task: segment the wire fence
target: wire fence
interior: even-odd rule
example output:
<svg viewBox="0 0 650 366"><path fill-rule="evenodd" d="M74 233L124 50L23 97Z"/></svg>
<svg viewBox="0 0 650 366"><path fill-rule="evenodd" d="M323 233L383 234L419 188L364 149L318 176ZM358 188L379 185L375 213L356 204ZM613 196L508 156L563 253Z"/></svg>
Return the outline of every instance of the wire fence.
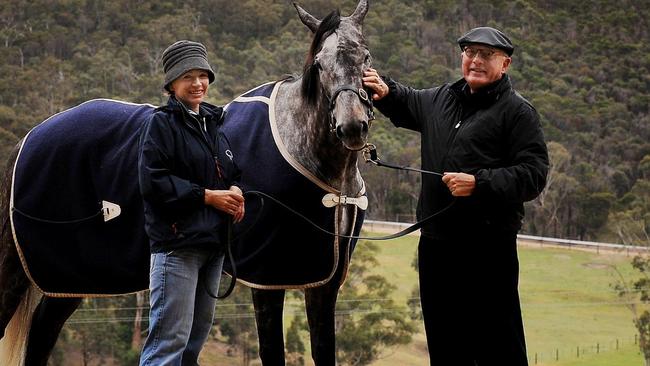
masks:
<svg viewBox="0 0 650 366"><path fill-rule="evenodd" d="M598 252L615 252L628 255L633 255L645 253L646 254L650 252L650 247L644 246L637 246L614 243L597 242L568 239L556 238L518 234L518 242L521 244L544 246L557 246L569 248L578 248ZM412 225L414 218L409 220L396 222L373 220L364 220L363 229L368 231L389 232L397 232L405 229ZM418 235L420 231L416 231L412 235Z"/></svg>
<svg viewBox="0 0 650 366"><path fill-rule="evenodd" d="M551 365L555 363L583 358L604 353L619 351L633 345L638 347L638 335L627 337L620 337L590 344L574 345L543 351L528 349L528 359L530 365ZM142 324L147 324L149 307L114 307L80 308L67 323L67 326L73 327L85 324L108 323L131 323L136 320L134 313L138 310L143 311ZM389 302L390 298L373 298L371 299L339 299L340 303L349 303L360 308L340 310L335 311L336 317L374 313L396 312L404 309L384 307L380 303ZM221 303L217 305L217 322L221 319L254 319L253 303L249 302L241 302L239 303ZM286 301L283 315L287 317L304 316L304 302L296 301ZM566 304L531 303L526 306L552 307L557 306L593 306L593 303L585 302ZM418 296L408 299L419 308L420 306ZM609 305L626 305L628 302L613 302Z"/></svg>
<svg viewBox="0 0 650 366"><path fill-rule="evenodd" d="M638 335L625 338L621 337L585 345L569 345L552 349L542 350L528 349L529 365L550 365L571 360L628 349L633 345L638 347ZM73 328L86 324L109 323L132 323L136 320L135 311L141 311L142 315L141 321L143 325L148 323L149 306L137 307L116 307L98 300L94 307L83 307L77 310L65 325ZM649 249L645 247L636 247L606 243L598 243L520 235L519 240L527 245L552 246L559 246L575 248L582 248L596 252L605 251L612 251L630 253L638 253L645 252ZM394 300L389 298L374 298L370 299L339 299L337 303L347 305L345 310L341 309L335 313L337 317L374 313L395 312L404 310L381 305ZM215 323L222 319L254 319L253 303L245 300L235 303L221 302L217 304ZM607 305L616 306L626 306L633 303L620 299L612 299L605 302L581 301L558 303L530 302L521 304L529 308L586 307ZM402 230L411 224L366 220L363 227L369 231L384 231L389 232ZM294 317L305 315L303 300L287 300L285 304L284 316ZM406 300L419 306L419 298L414 297ZM634 304L642 304L637 299Z"/></svg>
<svg viewBox="0 0 650 366"><path fill-rule="evenodd" d="M542 364L547 365L568 360L573 360L609 352L615 352L632 345L638 346L638 334L632 337L622 338L618 338L601 343L599 342L588 345L580 345L569 347L556 348L550 351L544 352L529 350L528 359L530 365L538 365Z"/></svg>

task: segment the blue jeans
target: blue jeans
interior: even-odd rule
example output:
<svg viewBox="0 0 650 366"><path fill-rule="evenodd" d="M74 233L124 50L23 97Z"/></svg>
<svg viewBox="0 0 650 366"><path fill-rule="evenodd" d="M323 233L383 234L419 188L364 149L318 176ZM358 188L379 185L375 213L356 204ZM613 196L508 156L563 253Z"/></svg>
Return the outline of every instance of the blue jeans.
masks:
<svg viewBox="0 0 650 366"><path fill-rule="evenodd" d="M150 301L149 332L142 351L140 362L141 366L159 366L163 365L178 366L198 365L199 354L209 334L212 324L216 300L207 294L206 286L212 294L217 294L224 258L223 254L215 257L213 248L184 248L165 253L155 253L151 255L150 272Z"/></svg>

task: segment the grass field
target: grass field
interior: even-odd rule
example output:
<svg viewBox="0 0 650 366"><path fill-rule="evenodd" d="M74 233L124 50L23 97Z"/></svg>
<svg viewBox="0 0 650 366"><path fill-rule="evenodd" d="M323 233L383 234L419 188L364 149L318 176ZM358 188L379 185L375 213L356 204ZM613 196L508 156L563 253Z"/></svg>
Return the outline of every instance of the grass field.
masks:
<svg viewBox="0 0 650 366"><path fill-rule="evenodd" d="M530 365L551 366L643 366L644 362L635 340L636 331L632 322L632 313L618 296L611 285L617 281L613 268L617 268L628 281L636 277L635 271L630 266L631 257L624 254L599 253L576 249L541 246L519 243L520 271L520 292ZM383 276L397 288L392 295L397 304L405 306L417 282L417 273L413 267L418 239L417 235L376 243L380 250L376 255L378 265L373 267L372 272ZM427 343L420 323L420 329L409 344L385 350L381 358L374 362L372 366L413 366L428 365ZM201 357L202 365L243 365L242 356L223 343L211 339L206 345ZM294 316L304 316L304 306L301 301L288 296L285 305L285 328L289 325ZM70 346L64 350L66 366L82 365L78 346ZM306 365L313 365L309 349L305 355ZM305 347L309 348L308 335L304 331L303 335ZM364 246L358 246L355 256L359 259ZM261 365L256 356L249 364L255 366ZM224 312L218 308L216 322ZM252 312L241 314L246 317L253 316ZM251 301L245 299L237 300L246 303ZM106 366L115 364L109 361Z"/></svg>
<svg viewBox="0 0 650 366"><path fill-rule="evenodd" d="M623 305L610 285L616 281L611 266L616 266L627 278L635 274L629 264L631 257L618 254L600 254L574 249L527 246L520 246L519 251L521 275L520 286L530 365L557 366L638 366L645 365L636 345L631 312ZM417 282L417 274L411 265L415 256L418 237L411 236L404 238L378 243L381 249L377 257L379 264L373 271L387 278L398 287L394 294L396 300L404 304ZM385 351L384 356L372 365L376 366L391 366L428 365L425 336L421 332L415 335L410 344ZM242 364L237 358L224 357L222 349L210 344L203 357L207 364ZM311 358L306 355L307 365L313 365ZM257 359L251 364L259 365ZM288 314L286 324L290 323Z"/></svg>
<svg viewBox="0 0 650 366"><path fill-rule="evenodd" d="M643 366L644 362L635 342L635 330L632 323L632 314L617 296L611 285L616 281L613 269L614 265L627 279L633 278L635 274L629 263L632 258L621 254L597 253L573 249L519 245L520 269L520 288L530 365L553 366ZM379 263L372 271L388 279L397 289L393 294L395 302L405 305L417 283L417 273L413 268L418 236L408 237L377 243L380 249L376 257ZM375 362L374 366L413 366L428 365L428 356L424 334L421 330L408 345L385 350L383 357ZM241 355L229 352L226 345L210 340L201 356L202 365L242 365ZM292 298L285 303L285 326L289 325L292 318L297 314L304 314L304 308L301 302ZM67 359L81 360L74 350L69 350ZM305 356L307 366L313 364L308 350ZM260 361L256 358L249 364L260 365ZM304 333L304 343L308 348L309 342ZM66 365L81 365L81 363L67 362ZM219 322L219 310L215 321Z"/></svg>
<svg viewBox="0 0 650 366"><path fill-rule="evenodd" d="M520 289L530 363L534 365L536 356L538 365L583 366L609 365L622 366L643 365L643 360L634 342L635 334L631 312L623 305L610 285L616 281L611 266L616 266L624 275L633 276L633 271L629 264L631 258L618 254L600 254L572 249L526 246L519 246L520 266ZM395 296L406 299L417 281L417 274L411 267L417 244L417 237L409 237L380 244L382 249L378 257L380 264L376 271L391 279L399 288ZM425 338L419 333L410 345L393 350L383 359L376 362L376 366L401 365L426 365Z"/></svg>

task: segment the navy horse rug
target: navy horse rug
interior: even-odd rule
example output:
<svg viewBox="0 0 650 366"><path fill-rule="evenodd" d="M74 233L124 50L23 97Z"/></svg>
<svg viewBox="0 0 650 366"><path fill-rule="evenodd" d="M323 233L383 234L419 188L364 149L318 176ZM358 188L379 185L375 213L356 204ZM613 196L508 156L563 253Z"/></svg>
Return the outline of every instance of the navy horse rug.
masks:
<svg viewBox="0 0 650 366"><path fill-rule="evenodd" d="M324 196L339 196L339 192L312 175L289 154L278 133L274 110L276 94L281 82L265 84L242 95L226 106L227 114L222 128L229 140L237 164L242 170L242 184L245 190L257 190L272 196L329 232L346 235L359 234L365 212L356 206L352 208L343 206L326 207L323 203ZM325 284L333 277L340 265L345 271L356 240L341 238L322 232L299 217L271 200L265 200L263 206L257 197L246 196L246 216L241 224L235 226L235 234L242 237L234 245L233 249L238 279L248 286L264 289L297 288L313 287ZM339 232L342 210L351 210L350 232ZM230 274L232 270L226 263L226 269Z"/></svg>
<svg viewBox="0 0 650 366"><path fill-rule="evenodd" d="M155 107L109 100L92 100L53 116L31 130L23 140L14 166L10 218L12 233L26 274L39 290L48 296L95 296L130 293L148 288L149 270L149 244L144 228L144 215L137 174L138 139L143 125ZM339 192L316 178L290 156L278 135L273 111L278 82L263 85L241 96L228 105L223 129L230 141L236 161L242 170L243 190L256 190L269 194L328 231L346 235L358 235L365 212L356 206L323 205L324 196L338 197ZM240 238L232 245L238 277L244 284L259 288L306 288L326 284L343 265L345 271L356 241L326 234L270 200L263 203L255 197L247 196L245 221L235 226L235 235ZM350 232L340 233L343 210L348 210Z"/></svg>
<svg viewBox="0 0 650 366"><path fill-rule="evenodd" d="M92 100L53 116L31 130L23 140L15 165L11 197L11 225L16 245L25 271L32 282L44 293L51 296L86 296L135 292L148 288L149 246L144 227L143 205L139 191L137 169L138 143L141 127L154 110L152 105L139 105L109 100Z"/></svg>

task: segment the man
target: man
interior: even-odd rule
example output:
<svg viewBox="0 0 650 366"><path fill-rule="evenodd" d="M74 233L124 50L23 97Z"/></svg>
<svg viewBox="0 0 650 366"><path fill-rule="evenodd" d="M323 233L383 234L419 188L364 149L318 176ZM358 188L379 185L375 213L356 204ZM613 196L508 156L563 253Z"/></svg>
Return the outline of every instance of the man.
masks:
<svg viewBox="0 0 650 366"><path fill-rule="evenodd" d="M422 229L418 255L421 301L431 364L448 366L483 365L515 366L528 365L518 291L518 266L516 238L524 214L523 203L537 197L545 186L549 162L538 114L530 103L513 90L507 74L514 48L509 38L499 30L487 26L473 29L457 40L461 50L463 80L428 89L416 90L401 84L370 69L364 74L364 85L374 91L375 106L397 126L421 132L422 169L444 173L444 177L423 174L417 217L421 219L445 210Z"/></svg>

